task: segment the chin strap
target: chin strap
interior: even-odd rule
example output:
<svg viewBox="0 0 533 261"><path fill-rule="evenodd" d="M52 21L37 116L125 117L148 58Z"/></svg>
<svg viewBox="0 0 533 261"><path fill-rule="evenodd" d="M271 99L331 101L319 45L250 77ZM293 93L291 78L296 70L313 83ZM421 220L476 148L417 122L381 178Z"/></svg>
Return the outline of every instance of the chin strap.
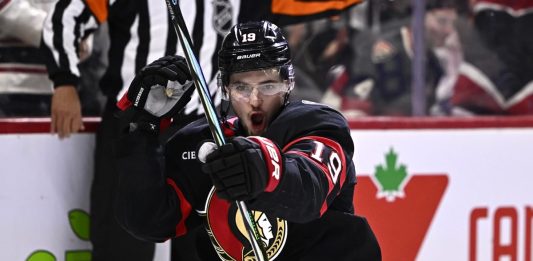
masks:
<svg viewBox="0 0 533 261"><path fill-rule="evenodd" d="M283 105L286 106L289 102L289 96L291 91L290 90L285 94L284 98L284 102Z"/></svg>
<svg viewBox="0 0 533 261"><path fill-rule="evenodd" d="M220 106L220 114L223 125L227 123L227 119L230 107L230 102L223 99L222 100Z"/></svg>

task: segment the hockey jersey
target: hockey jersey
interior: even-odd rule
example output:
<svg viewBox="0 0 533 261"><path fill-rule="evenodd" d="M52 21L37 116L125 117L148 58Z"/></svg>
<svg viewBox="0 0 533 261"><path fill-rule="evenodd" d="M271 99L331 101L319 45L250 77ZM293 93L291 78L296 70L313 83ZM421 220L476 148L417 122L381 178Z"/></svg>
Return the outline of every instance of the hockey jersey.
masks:
<svg viewBox="0 0 533 261"><path fill-rule="evenodd" d="M39 51L39 44L42 27L42 23L45 19L46 13L55 2L51 0L42 1L22 0L17 1L5 0L0 2L0 24L2 25L0 29L0 94L34 94L44 95L51 94L52 90L52 83L48 79L43 57Z"/></svg>
<svg viewBox="0 0 533 261"><path fill-rule="evenodd" d="M533 3L529 1L512 1L484 0L475 2L474 9L475 13L473 29L468 28L462 35L463 40L464 62L459 68L459 73L451 101L452 105L463 113L483 114L516 115L533 114L533 58L533 36L530 28L533 21Z"/></svg>
<svg viewBox="0 0 533 261"><path fill-rule="evenodd" d="M132 132L119 141L117 148L119 161L118 166L121 177L118 198L117 216L123 225L136 236L153 241L162 241L174 237L195 235L202 260L215 260L217 255L221 260L249 260L253 254L246 238L241 216L237 214L237 205L218 198L208 175L201 172L201 164L196 158L196 150L202 142L212 138L206 119L200 119L182 128L163 148L158 146L156 137L138 132ZM278 185L270 192L264 192L254 199L246 202L252 213L270 260L297 260L305 255L306 248L314 248L321 238L310 236L312 231L321 227L319 218L331 212L340 213L344 216L353 214L353 194L356 181L353 159L354 147L346 120L340 113L324 105L304 101L289 103L271 123L263 136L281 149L283 169ZM237 118L232 118L225 128L226 135L245 135ZM210 247L209 240L214 247Z"/></svg>

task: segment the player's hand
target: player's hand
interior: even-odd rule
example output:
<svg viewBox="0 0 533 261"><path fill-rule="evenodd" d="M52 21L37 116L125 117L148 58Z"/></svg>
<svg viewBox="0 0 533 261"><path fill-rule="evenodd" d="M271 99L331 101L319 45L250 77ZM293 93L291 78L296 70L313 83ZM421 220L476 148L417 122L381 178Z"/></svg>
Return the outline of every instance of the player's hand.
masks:
<svg viewBox="0 0 533 261"><path fill-rule="evenodd" d="M52 96L51 107L51 128L50 126L51 133L57 133L60 139L69 137L71 133L76 133L81 130L84 130L84 126L82 120L80 100L79 99L76 88L72 85L64 85L56 87Z"/></svg>
<svg viewBox="0 0 533 261"><path fill-rule="evenodd" d="M141 109L158 118L171 116L175 113L184 108L191 96L194 89L191 75L187 66L185 58L178 56L165 56L144 67L136 76L130 85L128 90L127 97L134 107Z"/></svg>
<svg viewBox="0 0 533 261"><path fill-rule="evenodd" d="M226 144L217 148L210 145L215 150L205 153L205 145L201 147L198 153L200 161L205 161L202 165L202 171L209 175L216 189L217 194L220 198L228 200L248 200L256 197L263 192L273 190L279 182L282 171L282 157L280 152L276 145L266 138L256 137L235 137Z"/></svg>
<svg viewBox="0 0 533 261"><path fill-rule="evenodd" d="M177 112L183 109L190 99L194 89L191 75L189 72L185 59L179 56L165 56L142 68L131 83L127 92L116 105L124 112L117 114L121 119L123 123L129 124L129 131L136 129L145 130L153 134L159 133L161 126L161 122L172 117Z"/></svg>

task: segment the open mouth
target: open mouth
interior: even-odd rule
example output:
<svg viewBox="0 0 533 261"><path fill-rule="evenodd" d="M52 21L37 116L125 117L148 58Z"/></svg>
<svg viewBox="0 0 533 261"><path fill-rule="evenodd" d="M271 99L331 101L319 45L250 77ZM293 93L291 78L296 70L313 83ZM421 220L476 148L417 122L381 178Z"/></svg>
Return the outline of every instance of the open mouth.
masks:
<svg viewBox="0 0 533 261"><path fill-rule="evenodd" d="M261 127L263 125L264 121L264 114L260 112L256 112L251 114L251 122L254 127Z"/></svg>
<svg viewBox="0 0 533 261"><path fill-rule="evenodd" d="M250 126L248 126L249 130L249 135L261 135L264 131L266 128L267 122L266 115L262 112L252 112L250 115Z"/></svg>

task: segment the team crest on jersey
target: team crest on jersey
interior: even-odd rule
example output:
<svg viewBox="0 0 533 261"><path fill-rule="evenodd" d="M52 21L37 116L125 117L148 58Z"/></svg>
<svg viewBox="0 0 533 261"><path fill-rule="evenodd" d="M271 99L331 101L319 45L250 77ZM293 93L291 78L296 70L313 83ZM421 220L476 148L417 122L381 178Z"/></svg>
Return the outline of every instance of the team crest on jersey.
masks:
<svg viewBox="0 0 533 261"><path fill-rule="evenodd" d="M221 36L225 36L229 31L232 25L233 9L232 5L229 0L214 0L212 3L214 12L212 20L213 27Z"/></svg>
<svg viewBox="0 0 533 261"><path fill-rule="evenodd" d="M220 258L225 261L253 261L257 260L248 241L248 235L244 225L244 222L235 204L218 198L213 188L209 194L206 207L207 211L206 216L208 233L215 250ZM269 260L274 260L281 252L285 244L287 237L287 221L279 218L268 217L266 214L259 211L251 211L259 234L261 239L259 243L263 245Z"/></svg>

